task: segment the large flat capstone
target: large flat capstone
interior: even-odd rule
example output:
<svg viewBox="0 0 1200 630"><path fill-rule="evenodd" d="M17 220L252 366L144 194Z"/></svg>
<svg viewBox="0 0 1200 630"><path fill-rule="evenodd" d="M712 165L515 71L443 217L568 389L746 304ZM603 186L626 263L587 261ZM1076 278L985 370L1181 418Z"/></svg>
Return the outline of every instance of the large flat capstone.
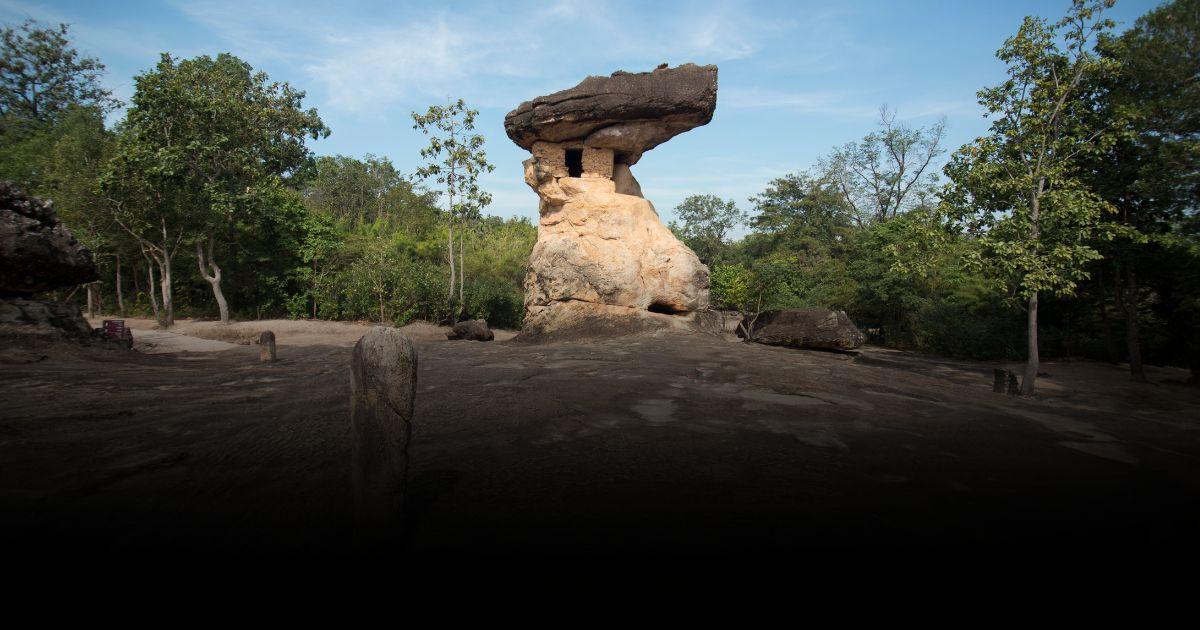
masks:
<svg viewBox="0 0 1200 630"><path fill-rule="evenodd" d="M608 77L590 76L574 87L525 102L505 116L505 129L510 138L522 148L529 149L538 141L555 142L582 140L589 146L612 149L632 156L631 164L642 153L681 133L710 122L715 111L717 88L717 66L699 66L689 63L673 68L662 66L651 72L632 73L619 71Z"/></svg>

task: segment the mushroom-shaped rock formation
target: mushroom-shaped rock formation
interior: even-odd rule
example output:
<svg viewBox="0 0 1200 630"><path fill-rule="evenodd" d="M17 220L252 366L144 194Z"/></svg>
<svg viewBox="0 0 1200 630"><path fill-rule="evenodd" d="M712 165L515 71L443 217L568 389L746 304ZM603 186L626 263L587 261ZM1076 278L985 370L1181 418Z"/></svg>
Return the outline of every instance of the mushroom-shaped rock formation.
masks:
<svg viewBox="0 0 1200 630"><path fill-rule="evenodd" d="M534 156L525 162L525 181L540 197L539 233L525 281L526 319L522 337L615 334L661 330L713 330L713 318L708 311L709 269L663 225L652 203L644 198L630 167L648 150L678 134L711 121L716 105L717 67L687 64L674 68L660 67L651 73L616 72L610 77L588 77L576 87L523 103L505 117L508 136Z"/></svg>

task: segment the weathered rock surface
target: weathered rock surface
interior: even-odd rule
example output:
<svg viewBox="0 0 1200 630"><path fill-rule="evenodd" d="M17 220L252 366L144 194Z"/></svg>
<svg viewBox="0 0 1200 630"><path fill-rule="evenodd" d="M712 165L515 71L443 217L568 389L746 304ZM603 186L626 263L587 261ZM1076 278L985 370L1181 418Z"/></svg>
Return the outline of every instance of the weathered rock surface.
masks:
<svg viewBox="0 0 1200 630"><path fill-rule="evenodd" d="M525 102L505 116L505 129L510 138L521 147L530 151L536 141L559 142L579 140L590 147L610 149L624 155L626 164L635 164L640 155L674 136L709 122L715 112L717 88L717 66L683 65L667 69L665 65L653 71L640 73L617 72L608 77L590 76L575 87Z"/></svg>
<svg viewBox="0 0 1200 630"><path fill-rule="evenodd" d="M714 330L713 318L697 316L709 307L709 269L663 225L652 203L642 197L641 187L629 168L643 152L679 133L708 122L716 105L716 67L689 65L637 74L619 72L608 78L591 77L574 88L525 103L506 116L506 130L516 143L534 153L525 163L525 181L540 196L539 238L533 250L525 282L526 319L521 338L577 334L593 336L668 330Z"/></svg>
<svg viewBox="0 0 1200 630"><path fill-rule="evenodd" d="M87 339L92 336L93 329L84 317L78 305L74 303L23 299L0 300L0 333L42 336L64 336L75 339Z"/></svg>
<svg viewBox="0 0 1200 630"><path fill-rule="evenodd" d="M862 347L865 337L850 320L845 312L825 309L786 309L762 312L753 324L751 332L752 340L764 344L803 348L847 351ZM744 337L744 333L739 326L737 335Z"/></svg>
<svg viewBox="0 0 1200 630"><path fill-rule="evenodd" d="M37 198L26 195L9 182L0 182L0 294L26 296L60 287L77 285L95 280L98 276L90 252L77 241L59 221L50 204Z"/></svg>
<svg viewBox="0 0 1200 630"><path fill-rule="evenodd" d="M411 438L417 380L418 356L411 340L398 329L375 327L360 339L354 347L351 359L351 455L355 513L362 536L371 541L393 538L401 525L401 515L408 468L408 448Z"/></svg>
<svg viewBox="0 0 1200 630"><path fill-rule="evenodd" d="M488 325L486 320L478 319L480 320L469 320L455 323L452 327L452 331L446 334L447 339L453 340L492 341L495 335Z"/></svg>

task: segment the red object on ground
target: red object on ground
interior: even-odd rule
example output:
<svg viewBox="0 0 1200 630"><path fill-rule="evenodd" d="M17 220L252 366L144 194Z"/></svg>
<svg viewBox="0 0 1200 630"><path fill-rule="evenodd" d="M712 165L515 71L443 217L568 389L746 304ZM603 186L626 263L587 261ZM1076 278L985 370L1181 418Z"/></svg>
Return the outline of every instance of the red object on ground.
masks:
<svg viewBox="0 0 1200 630"><path fill-rule="evenodd" d="M124 320L103 320L103 328L105 336L109 339L115 341L121 341L125 335L126 328Z"/></svg>

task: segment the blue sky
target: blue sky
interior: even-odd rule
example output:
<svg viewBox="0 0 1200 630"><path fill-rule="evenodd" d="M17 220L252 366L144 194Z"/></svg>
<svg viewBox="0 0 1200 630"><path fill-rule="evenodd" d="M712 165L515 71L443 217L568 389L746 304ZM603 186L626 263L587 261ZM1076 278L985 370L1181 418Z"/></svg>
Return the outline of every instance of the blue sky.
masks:
<svg viewBox="0 0 1200 630"><path fill-rule="evenodd" d="M679 136L645 155L633 171L666 222L686 195L710 193L733 199L742 207L774 177L810 167L819 156L872 130L881 103L895 109L905 123L925 127L944 115L948 124L948 146L953 149L987 130L974 92L1004 76L994 52L1027 15L1062 16L1068 0L851 0L836 2L614 2L565 0L541 2L326 2L230 0L182 2L0 0L0 21L11 23L27 18L70 23L77 47L107 64L106 84L124 101L131 95L134 76L154 66L161 51L184 57L230 51L272 76L307 92L306 104L317 108L333 134L310 145L317 154L386 155L404 172L415 171L425 139L411 128L410 112L460 96L480 111L479 128L495 170L482 181L495 198L489 214L536 218L537 198L523 183L520 163L528 154L511 143L503 131L503 115L524 100L572 86L589 74L650 70L661 62L715 64L719 67L718 107L712 123ZM1157 4L1155 0L1119 0L1111 15L1120 30Z"/></svg>

